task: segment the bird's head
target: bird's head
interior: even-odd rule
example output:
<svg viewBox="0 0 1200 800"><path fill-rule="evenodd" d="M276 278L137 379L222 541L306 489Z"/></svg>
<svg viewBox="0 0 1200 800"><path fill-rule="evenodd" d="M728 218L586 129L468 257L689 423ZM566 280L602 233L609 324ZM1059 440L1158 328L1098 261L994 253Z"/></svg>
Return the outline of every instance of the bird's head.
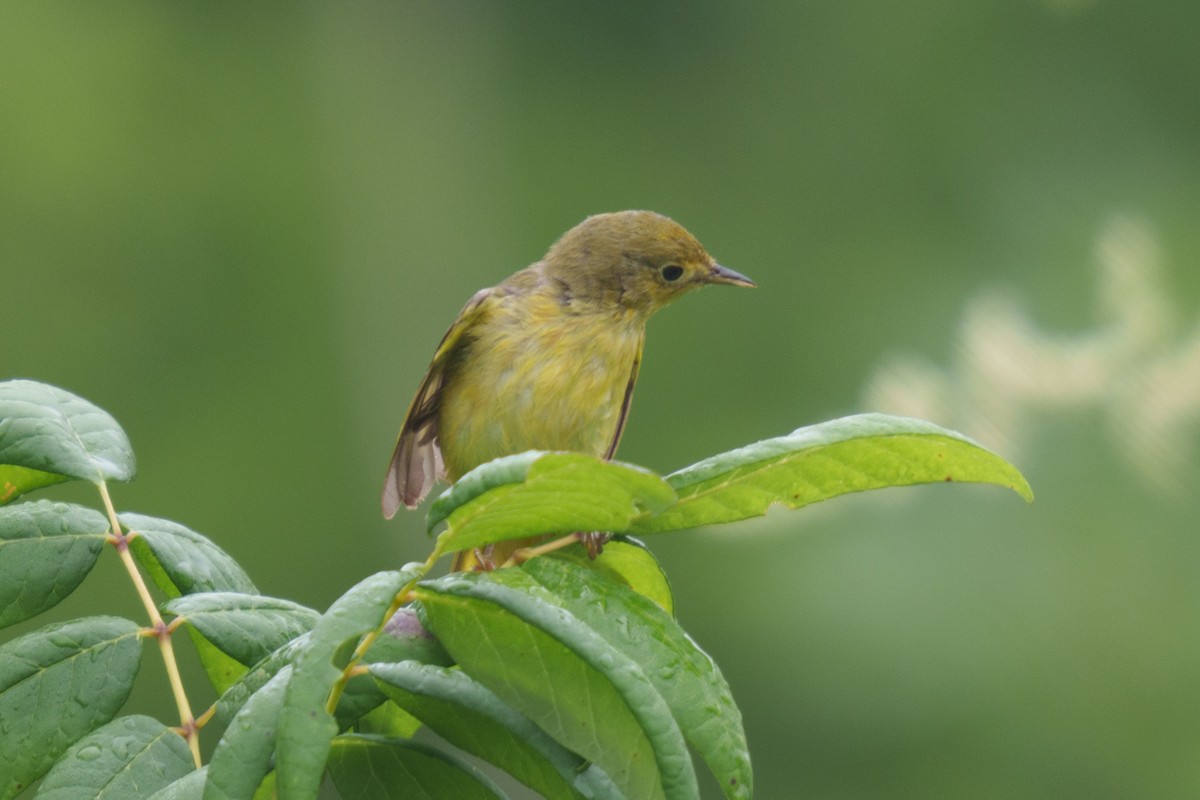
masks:
<svg viewBox="0 0 1200 800"><path fill-rule="evenodd" d="M564 234L549 250L543 261L546 276L561 283L573 302L601 308L619 307L648 315L690 290L704 285L717 284L751 287L756 286L750 279L718 264L689 232L670 218L651 211L622 211L591 216Z"/></svg>

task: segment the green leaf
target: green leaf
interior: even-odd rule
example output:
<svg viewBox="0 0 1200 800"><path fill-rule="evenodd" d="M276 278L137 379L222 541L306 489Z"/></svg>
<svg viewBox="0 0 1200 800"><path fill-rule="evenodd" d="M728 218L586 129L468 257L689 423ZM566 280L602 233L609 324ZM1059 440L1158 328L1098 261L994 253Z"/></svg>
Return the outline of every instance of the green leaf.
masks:
<svg viewBox="0 0 1200 800"><path fill-rule="evenodd" d="M358 733L379 735L388 737L410 739L424 726L419 720L393 702L383 702L353 722L353 730Z"/></svg>
<svg viewBox="0 0 1200 800"><path fill-rule="evenodd" d="M556 596L562 607L637 664L662 696L692 749L708 764L729 800L746 800L752 796L752 770L741 715L727 683L712 659L702 651L670 615L648 598L587 567L556 559L535 557L521 568Z"/></svg>
<svg viewBox="0 0 1200 800"><path fill-rule="evenodd" d="M276 772L272 771L266 777L252 796L251 800L278 800L278 794L276 786Z"/></svg>
<svg viewBox="0 0 1200 800"><path fill-rule="evenodd" d="M106 540L109 525L102 515L93 510L74 505L36 501L0 509L0 628L22 621L50 609L71 593L92 569Z"/></svg>
<svg viewBox="0 0 1200 800"><path fill-rule="evenodd" d="M286 666L277 673L240 708L215 749L209 765L209 774L202 800L240 800L252 796L272 768L271 757L275 749L277 727L286 688L292 674L292 667Z"/></svg>
<svg viewBox="0 0 1200 800"><path fill-rule="evenodd" d="M257 589L237 562L208 538L176 522L132 513L118 515L119 522L134 534L130 540L130 551L160 590L170 598L204 592L236 592L244 594L257 594ZM207 675L218 693L223 692L245 673L244 665L228 656L193 628L189 628L188 632Z"/></svg>
<svg viewBox="0 0 1200 800"><path fill-rule="evenodd" d="M371 674L392 700L415 716L450 744L499 767L549 800L564 798L624 798L606 774L549 737L529 719L504 703L490 691L461 671L410 662L372 665Z"/></svg>
<svg viewBox="0 0 1200 800"><path fill-rule="evenodd" d="M291 664L308 642L311 634L304 634L279 648L250 669L236 680L221 696L217 702L214 720L218 726L228 726L242 707L280 671Z"/></svg>
<svg viewBox="0 0 1200 800"><path fill-rule="evenodd" d="M189 628L188 633L211 685L220 696L246 674L247 670L245 665L223 652L193 628Z"/></svg>
<svg viewBox="0 0 1200 800"><path fill-rule="evenodd" d="M59 475L17 466L0 464L0 506L8 503L23 495L35 490L71 480L68 476Z"/></svg>
<svg viewBox="0 0 1200 800"><path fill-rule="evenodd" d="M252 666L289 641L307 632L319 617L318 612L287 600L263 596L230 592L195 593L165 603L164 610L181 617L221 651L247 666Z"/></svg>
<svg viewBox="0 0 1200 800"><path fill-rule="evenodd" d="M362 658L365 664L411 660L448 666L454 662L435 638L423 628L414 609L410 607L399 608ZM365 674L351 678L347 683L337 709L337 717L340 728L346 728L385 703L387 699L374 680Z"/></svg>
<svg viewBox="0 0 1200 800"><path fill-rule="evenodd" d="M385 626L362 660L366 663L407 660L412 659L427 663L447 665L453 662L440 644L420 625L412 608L401 608ZM220 726L227 726L240 708L280 670L294 661L296 657L308 644L311 635L306 633L286 643L256 664L233 684L218 700L215 721ZM347 684L337 711L339 727L347 726L384 702L386 698L371 679L365 675L352 678Z"/></svg>
<svg viewBox="0 0 1200 800"><path fill-rule="evenodd" d="M10 502L22 493L68 479L79 479L98 483L105 480L129 481L135 471L135 463L131 445L125 433L110 415L82 398L53 386L28 380L0 381L0 466L0 504Z"/></svg>
<svg viewBox="0 0 1200 800"><path fill-rule="evenodd" d="M432 504L427 522L430 531L444 520L449 526L439 539L445 552L471 549L493 542L536 535L582 531L624 531L638 518L661 511L674 503L675 495L662 478L642 468L577 453L531 451L494 460L474 469L448 489Z"/></svg>
<svg viewBox="0 0 1200 800"><path fill-rule="evenodd" d="M279 720L276 762L280 797L284 800L315 797L333 737L338 733L338 723L325 707L332 688L340 676L345 663L335 663L335 658L344 643L357 641L366 633L380 627L389 608L401 590L419 575L422 567L410 565L403 570L377 573L362 581L339 598L317 622L294 661L294 670L286 688L284 705Z"/></svg>
<svg viewBox="0 0 1200 800"><path fill-rule="evenodd" d="M46 627L0 645L0 798L11 798L43 774L68 747L99 726L112 719L128 697L140 663L141 639L138 626L127 620L110 617L91 617Z"/></svg>
<svg viewBox="0 0 1200 800"><path fill-rule="evenodd" d="M447 665L453 662L440 644L415 621L415 614L411 608L402 608L389 621L362 660L367 663L415 659L423 662ZM227 726L246 702L281 670L294 662L298 656L309 644L311 633L306 633L286 643L254 666L238 679L218 700L214 720L218 726ZM356 723L386 702L387 698L368 675L352 677L347 683L336 711L337 726L339 730Z"/></svg>
<svg viewBox="0 0 1200 800"><path fill-rule="evenodd" d="M605 575L612 580L622 584L649 598L670 615L674 614L672 591L668 578L655 557L638 539L626 536L619 536L605 544L601 553L592 559L583 546L576 544L551 553L549 557L570 561Z"/></svg>
<svg viewBox="0 0 1200 800"><path fill-rule="evenodd" d="M133 534L129 549L161 590L170 598L202 592L238 592L244 594L258 594L257 590L246 573L236 561L208 538L180 524L167 520L134 513L119 514L118 521Z"/></svg>
<svg viewBox="0 0 1200 800"><path fill-rule="evenodd" d="M343 800L410 800L414 798L453 798L457 800L493 800L506 797L493 782L475 768L443 752L412 742L358 734L339 736L334 742L330 759L330 774Z"/></svg>
<svg viewBox="0 0 1200 800"><path fill-rule="evenodd" d="M945 482L983 482L1011 488L1029 502L1033 493L1022 475L1011 464L962 435L921 420L866 413L799 429L787 436L762 441L703 460L666 477L680 501L660 515L632 521L629 532L648 534L740 520L764 514L774 504L797 508L844 494L886 487Z"/></svg>
<svg viewBox="0 0 1200 800"><path fill-rule="evenodd" d="M127 716L114 720L77 742L53 767L42 782L37 795L39 800L146 800L164 787L195 770L190 750L182 737L156 720L146 716Z"/></svg>
<svg viewBox="0 0 1200 800"><path fill-rule="evenodd" d="M490 573L455 573L434 581L423 582L414 590L432 629L462 669L567 747L598 765L626 796L640 798L694 798L699 790L684 739L667 705L640 667L581 621L561 608L552 594L522 571L504 568Z"/></svg>
<svg viewBox="0 0 1200 800"><path fill-rule="evenodd" d="M183 777L175 780L152 795L149 800L202 800L202 796L205 786L208 769L206 765L197 770L194 770Z"/></svg>

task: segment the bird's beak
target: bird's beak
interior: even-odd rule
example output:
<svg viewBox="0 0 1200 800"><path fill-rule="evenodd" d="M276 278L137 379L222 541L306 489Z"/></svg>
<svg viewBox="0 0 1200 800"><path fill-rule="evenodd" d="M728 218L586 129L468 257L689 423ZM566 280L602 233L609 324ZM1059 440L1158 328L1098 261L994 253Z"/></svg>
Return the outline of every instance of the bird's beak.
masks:
<svg viewBox="0 0 1200 800"><path fill-rule="evenodd" d="M746 287L756 287L756 284L749 278L735 271L714 263L710 268L707 281L716 284L725 284Z"/></svg>

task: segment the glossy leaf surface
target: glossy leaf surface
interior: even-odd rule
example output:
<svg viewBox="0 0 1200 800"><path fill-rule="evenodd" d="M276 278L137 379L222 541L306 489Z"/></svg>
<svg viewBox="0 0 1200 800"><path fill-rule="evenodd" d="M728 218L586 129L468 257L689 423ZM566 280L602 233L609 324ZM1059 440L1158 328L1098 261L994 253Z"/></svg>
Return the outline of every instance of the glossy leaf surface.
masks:
<svg viewBox="0 0 1200 800"><path fill-rule="evenodd" d="M1022 475L1005 460L962 435L925 421L877 414L863 414L802 428L787 436L765 440L706 459L666 477L678 495L678 504L655 516L633 521L630 532L647 534L736 521L765 514L773 504L796 508L845 494L880 488L928 483L972 482L991 483L1011 489L1030 502L1033 493Z"/></svg>
<svg viewBox="0 0 1200 800"><path fill-rule="evenodd" d="M124 431L108 413L74 394L47 384L26 380L0 381L0 504L10 502L27 491L69 479L79 479L97 483L104 480L126 481L134 476L135 462L131 445Z"/></svg>
<svg viewBox="0 0 1200 800"><path fill-rule="evenodd" d="M91 571L104 545L109 525L105 518L96 511L79 506L45 501L37 501L0 508L0 628L30 618L51 608L71 593Z"/></svg>

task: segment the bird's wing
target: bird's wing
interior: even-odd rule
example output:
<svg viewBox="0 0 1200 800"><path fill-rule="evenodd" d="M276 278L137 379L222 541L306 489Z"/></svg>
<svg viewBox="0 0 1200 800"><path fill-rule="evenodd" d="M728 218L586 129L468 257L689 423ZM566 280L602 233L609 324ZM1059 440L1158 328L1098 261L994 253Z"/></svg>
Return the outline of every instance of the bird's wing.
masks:
<svg viewBox="0 0 1200 800"><path fill-rule="evenodd" d="M638 375L644 342L640 341L632 365L622 401L617 423L612 440L604 456L605 460L611 460L615 454L624 429L631 403L634 388Z"/></svg>
<svg viewBox="0 0 1200 800"><path fill-rule="evenodd" d="M409 508L416 507L437 479L443 476L444 467L438 442L437 420L444 387L448 377L448 368L454 360L455 351L467 341L463 336L487 312L488 300L498 293L494 287L477 292L464 307L441 340L426 374L406 414L385 479L381 501L384 518L392 519L402 503Z"/></svg>

